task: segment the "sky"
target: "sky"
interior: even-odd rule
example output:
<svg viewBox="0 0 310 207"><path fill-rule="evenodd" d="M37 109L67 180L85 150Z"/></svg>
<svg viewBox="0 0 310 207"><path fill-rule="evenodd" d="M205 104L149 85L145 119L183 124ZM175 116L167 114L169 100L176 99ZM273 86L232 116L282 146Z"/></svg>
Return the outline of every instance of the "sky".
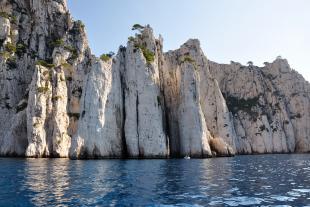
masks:
<svg viewBox="0 0 310 207"><path fill-rule="evenodd" d="M231 60L245 64L249 61L253 61L255 65L262 66L264 61L271 62L279 55L288 60L292 68L296 70L310 82L310 0L154 0L67 0L70 11L75 20L82 20L86 27L89 43L93 53L98 56L111 51L117 52L119 45L126 45L127 38L135 33L131 29L133 24L138 23L142 25L150 24L157 36L161 34L164 39L164 51L177 49L190 38L199 38L204 53L209 59L221 63L230 63Z"/></svg>

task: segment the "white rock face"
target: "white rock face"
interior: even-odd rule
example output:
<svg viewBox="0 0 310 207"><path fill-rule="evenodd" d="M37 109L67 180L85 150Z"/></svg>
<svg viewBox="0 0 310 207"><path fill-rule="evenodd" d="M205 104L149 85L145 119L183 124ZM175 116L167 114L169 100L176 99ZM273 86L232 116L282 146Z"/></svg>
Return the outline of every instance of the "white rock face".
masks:
<svg viewBox="0 0 310 207"><path fill-rule="evenodd" d="M9 36L10 32L10 27L11 27L9 19L2 17L0 17L0 40L4 40Z"/></svg>
<svg viewBox="0 0 310 207"><path fill-rule="evenodd" d="M71 136L76 132L78 120L75 112L79 110L80 101L85 73L90 70L88 63L91 55L89 50L83 25L79 22L72 22L67 10L66 1L40 1L34 0L29 2L16 0L14 4L10 1L5 0L0 2L0 7L3 12L0 18L0 103L0 129L0 155L39 157L68 157L71 140ZM37 60L41 61L40 65L45 65L45 67L39 66L35 69Z"/></svg>
<svg viewBox="0 0 310 207"><path fill-rule="evenodd" d="M67 130L69 126L69 118L67 112L67 100L68 102L67 88L64 71L60 68L58 68L54 71L53 78L53 94L52 99L53 109L51 117L51 125L50 129L52 129L51 138L52 140L53 156L58 157L68 157L69 153L69 148L71 144L71 137L67 134Z"/></svg>
<svg viewBox="0 0 310 207"><path fill-rule="evenodd" d="M70 146L71 140L67 133L67 129L69 125L69 120L66 107L67 105L67 91L64 74L60 68L55 70L46 68L42 66L37 66L30 88L27 111L27 125L28 141L29 145L26 152L26 157L68 157L68 151Z"/></svg>
<svg viewBox="0 0 310 207"><path fill-rule="evenodd" d="M46 157L51 156L51 144L45 127L46 127L48 117L52 112L52 87L49 80L49 73L48 69L40 66L39 65L36 69L30 88L29 95L27 111L27 134L29 146L27 147L26 154L27 157Z"/></svg>
<svg viewBox="0 0 310 207"><path fill-rule="evenodd" d="M199 157L210 156L211 152L208 141L210 137L202 111L199 101L199 96L198 75L193 64L187 63L186 62L181 65L180 70L180 74L181 78L180 83L180 101L178 109L178 115L180 134L180 155L184 156L188 155L192 157Z"/></svg>
<svg viewBox="0 0 310 207"><path fill-rule="evenodd" d="M207 129L206 124L200 104L199 76L196 70L195 65L189 62L184 62L179 65L175 60L175 54L171 53L166 55L163 75L164 79L164 89L167 111L169 117L168 121L170 129L169 134L171 140L170 144L171 151L173 156L183 156L202 157L211 156L211 152L209 142L210 135Z"/></svg>
<svg viewBox="0 0 310 207"><path fill-rule="evenodd" d="M86 77L85 83L81 100L80 120L79 121L77 133L73 140L70 155L72 158L89 157L87 158L104 157L121 157L123 149L122 146L122 122L123 118L122 101L122 94L120 82L120 72L118 67L112 67L112 61L105 63L100 61L93 64L90 72Z"/></svg>
<svg viewBox="0 0 310 207"><path fill-rule="evenodd" d="M200 47L199 41L194 39L189 40L177 50L163 53L163 40L155 38L152 30L149 26L138 28L136 36L130 38L127 47L120 47L118 54L107 61L100 61L91 54L86 35L85 27L81 21L73 21L68 12L66 0L30 0L1 0L0 5L1 14L0 21L0 156L54 157L87 158L117 158L121 157L142 158L191 157L229 156L241 154L310 152L310 84L295 71L291 69L286 60L279 58L272 63L266 63L264 67L249 66L245 67L238 63L220 64L207 60Z"/></svg>
<svg viewBox="0 0 310 207"><path fill-rule="evenodd" d="M165 60L163 74L165 99L167 104L170 130L169 134L171 141L171 151L174 156L180 155L182 156L189 155L199 157L204 157L211 156L211 150L215 151L220 155L231 155L235 153L235 146L234 142L236 137L229 112L216 80L211 75L209 71L208 62L200 48L199 40L188 40L179 50L168 52L165 56ZM215 138L220 139L225 146L222 146L225 150L210 149L210 142ZM195 143L192 147L190 143Z"/></svg>
<svg viewBox="0 0 310 207"><path fill-rule="evenodd" d="M155 38L154 37L151 28L146 28L142 34L142 38L136 37L135 41L129 41L127 47L125 55L125 66L122 74L124 82L122 87L124 87L125 113L125 124L124 129L127 148L128 156L133 157L166 157L169 155L168 140L164 132L163 113L162 106L160 102L160 85L158 64L157 60L159 55L157 51ZM140 48L142 47L154 54L154 61L147 61L143 53L143 49Z"/></svg>

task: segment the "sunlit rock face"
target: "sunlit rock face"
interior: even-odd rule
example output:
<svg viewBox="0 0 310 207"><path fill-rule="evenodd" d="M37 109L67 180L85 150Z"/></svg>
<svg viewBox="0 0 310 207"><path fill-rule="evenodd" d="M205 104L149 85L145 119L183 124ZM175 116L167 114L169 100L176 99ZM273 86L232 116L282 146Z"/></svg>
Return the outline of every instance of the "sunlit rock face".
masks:
<svg viewBox="0 0 310 207"><path fill-rule="evenodd" d="M135 37L135 39L129 41L126 50L124 53L124 66L122 69L122 73L123 81L122 86L124 89L124 113L125 111L124 133L127 149L128 157L166 157L169 155L168 142L164 129L164 115L163 111L164 107L161 95L160 86L160 78L159 69L160 59L162 55L161 46L161 42L155 39L151 28L148 27L143 30L141 35ZM146 55L150 52L149 57Z"/></svg>
<svg viewBox="0 0 310 207"><path fill-rule="evenodd" d="M88 45L85 29L82 21L72 21L65 0L33 0L29 1L13 0L2 0L0 6L0 156L52 157L69 157L73 159L92 158L160 158L192 156L200 158L216 156L230 156L238 154L310 152L310 106L309 102L310 86L296 71L292 70L286 60L279 57L272 63L265 63L265 67L243 66L239 63L219 64L208 60L202 51L198 40L190 39L178 49L173 51L163 52L163 39L155 37L150 26L136 26L136 35L129 38L126 47L121 46L116 56L104 56L99 59L92 55Z"/></svg>
<svg viewBox="0 0 310 207"><path fill-rule="evenodd" d="M98 61L91 65L93 65L85 80L81 101L80 117L77 132L73 137L70 155L73 158L98 158L121 157L123 152L122 145L122 127L123 123L122 94L120 82L120 75L119 68L112 66L112 61L105 63Z"/></svg>
<svg viewBox="0 0 310 207"><path fill-rule="evenodd" d="M84 77L90 67L90 52L87 42L83 24L79 21L75 22L71 20L65 1L54 1L50 0L44 1L36 0L28 1L12 0L14 1L2 0L0 4L0 112L0 155L6 156L51 157L68 157L72 134L76 134L80 101Z"/></svg>

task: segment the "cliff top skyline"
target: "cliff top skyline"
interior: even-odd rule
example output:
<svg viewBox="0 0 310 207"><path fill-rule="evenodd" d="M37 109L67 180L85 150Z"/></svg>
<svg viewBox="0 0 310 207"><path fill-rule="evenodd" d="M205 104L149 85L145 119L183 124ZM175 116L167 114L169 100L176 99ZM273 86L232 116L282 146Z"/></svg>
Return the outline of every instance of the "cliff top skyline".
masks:
<svg viewBox="0 0 310 207"><path fill-rule="evenodd" d="M155 4L145 1L136 1L132 2L119 0L110 2L95 0L90 4L82 0L68 0L68 5L73 17L81 20L85 23L89 41L92 50L97 56L110 51L116 51L121 44L125 45L128 37L135 33L130 29L134 23L145 24L150 24L157 34L162 34L164 39L165 51L176 49L190 38L198 38L204 51L209 59L223 63L228 63L232 60L245 64L249 61L253 61L255 65L262 66L265 61L271 62L279 55L288 60L291 66L303 75L306 80L310 80L309 68L307 61L310 54L310 42L306 40L310 35L310 22L306 19L310 19L310 15L307 10L310 6L310 2L305 0L289 1L274 0L270 1L265 0L261 1L256 0L249 2L242 0L231 1L223 0L214 2L198 0L193 4L185 0L179 1L174 0L168 1L160 0Z"/></svg>

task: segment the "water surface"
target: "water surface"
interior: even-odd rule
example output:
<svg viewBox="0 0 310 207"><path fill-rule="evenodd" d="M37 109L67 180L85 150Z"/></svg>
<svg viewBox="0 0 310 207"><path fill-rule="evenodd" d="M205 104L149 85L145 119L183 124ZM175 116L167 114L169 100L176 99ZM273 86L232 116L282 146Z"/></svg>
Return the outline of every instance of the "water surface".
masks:
<svg viewBox="0 0 310 207"><path fill-rule="evenodd" d="M18 159L0 158L0 206L20 206L24 207L31 206L305 206L310 205L310 155L260 155L256 156L240 156L229 158L178 160L91 160L84 161L61 159Z"/></svg>

